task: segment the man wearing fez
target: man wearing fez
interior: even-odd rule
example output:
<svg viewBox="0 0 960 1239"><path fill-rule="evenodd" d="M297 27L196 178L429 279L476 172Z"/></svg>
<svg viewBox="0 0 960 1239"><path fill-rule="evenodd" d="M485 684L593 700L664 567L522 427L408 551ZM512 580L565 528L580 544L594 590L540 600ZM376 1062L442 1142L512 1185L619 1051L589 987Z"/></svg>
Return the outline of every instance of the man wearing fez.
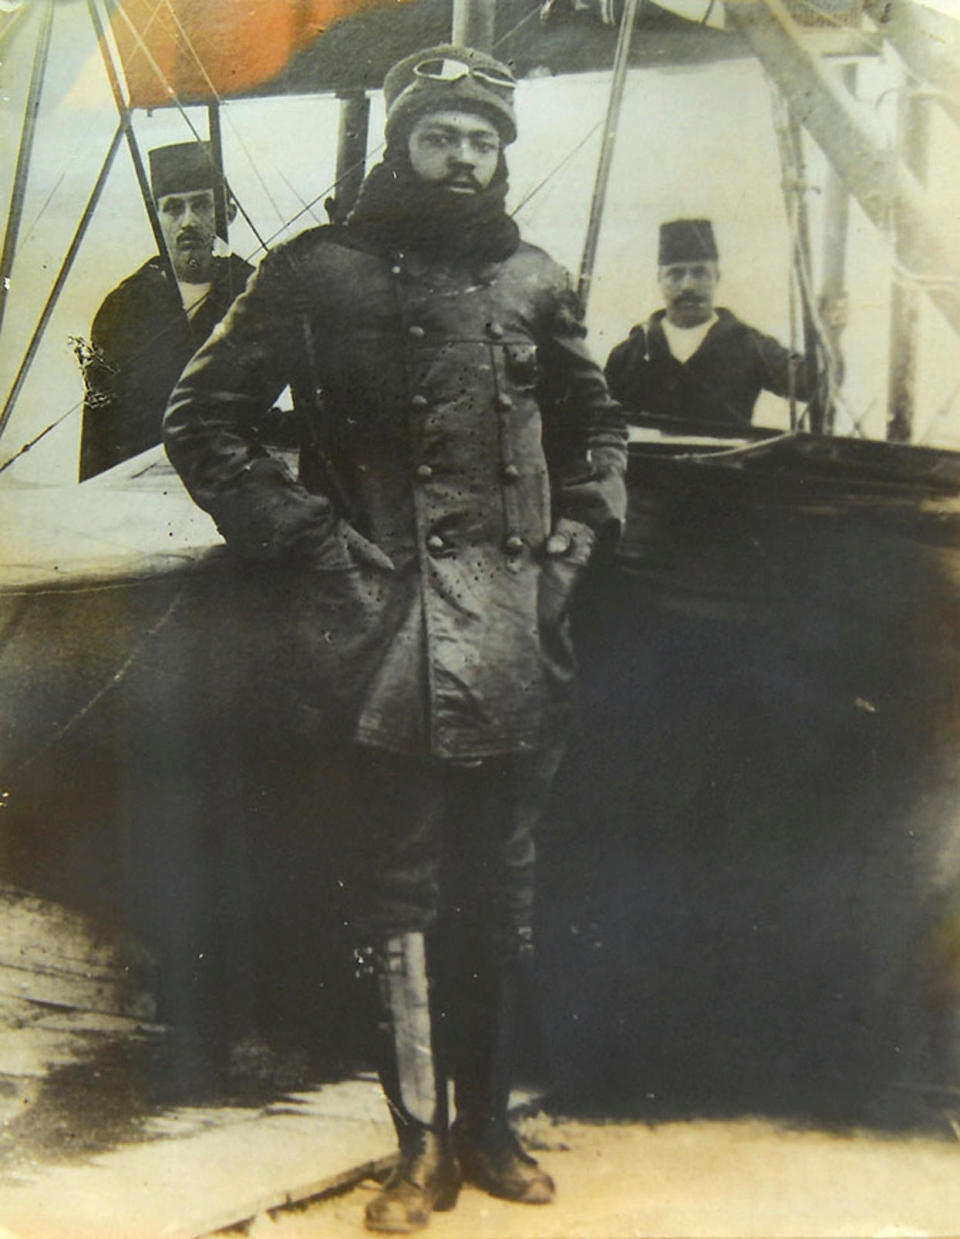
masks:
<svg viewBox="0 0 960 1239"><path fill-rule="evenodd" d="M730 310L714 305L720 275L714 231L708 219L682 219L665 223L660 227L658 281L665 305L644 325L635 325L627 339L612 349L605 370L611 393L631 412L704 422L748 424L761 389L805 401L812 398L802 357L787 350L774 339L743 323Z"/></svg>
<svg viewBox="0 0 960 1239"><path fill-rule="evenodd" d="M405 1232L425 1225L432 1210L453 1208L462 1177L497 1196L531 1205L550 1202L552 1179L524 1152L507 1124L516 1007L532 943L534 835L562 749L576 672L566 608L596 540L615 538L624 515L625 424L589 354L568 276L543 251L523 242L504 205L508 186L504 148L516 138L513 76L503 64L474 50L441 45L407 57L390 70L384 83L387 146L345 224L312 230L270 253L218 332L192 360L171 398L165 421L167 451L192 494L239 554L270 561L293 582L281 608L287 626L275 677L292 676L315 717L336 715L356 784L350 828L365 841L366 870L351 919L361 971L377 982L382 1042L378 1068L400 1141L398 1167L365 1212L369 1229ZM250 422L287 382L306 417L299 480L295 481L249 432ZM448 1073L453 1079L456 1121L448 1127Z"/></svg>
<svg viewBox="0 0 960 1239"><path fill-rule="evenodd" d="M165 246L176 281L169 278L167 265L158 254L106 296L94 320L83 368L85 387L79 473L82 481L160 442L163 411L171 391L184 366L245 285L253 269L237 256L215 257L215 169L208 143L191 142L158 148L149 152L151 187ZM232 201L227 206L230 221L237 209Z"/></svg>

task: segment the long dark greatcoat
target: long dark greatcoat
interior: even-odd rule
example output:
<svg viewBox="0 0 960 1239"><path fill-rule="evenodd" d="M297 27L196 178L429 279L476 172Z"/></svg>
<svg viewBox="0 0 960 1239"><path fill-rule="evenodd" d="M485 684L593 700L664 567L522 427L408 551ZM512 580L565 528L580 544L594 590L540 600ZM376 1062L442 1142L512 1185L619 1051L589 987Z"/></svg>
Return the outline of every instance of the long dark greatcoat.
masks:
<svg viewBox="0 0 960 1239"><path fill-rule="evenodd" d="M510 258L474 271L430 263L416 254L385 253L347 228L314 229L271 253L226 320L188 366L170 401L164 427L168 453L198 503L212 513L224 537L242 553L290 563L292 584L285 597L278 673L296 679L302 700L319 712L342 709L355 740L401 753L467 759L529 750L541 744L567 701L575 670L565 616L568 595L592 548L594 529L621 519L625 426L598 367L589 359L566 275L543 251L523 243ZM258 445L247 427L289 381L307 417L298 483ZM345 521L391 559L393 569L373 567L357 558ZM549 556L544 545L558 517L572 518L573 541L566 555Z"/></svg>

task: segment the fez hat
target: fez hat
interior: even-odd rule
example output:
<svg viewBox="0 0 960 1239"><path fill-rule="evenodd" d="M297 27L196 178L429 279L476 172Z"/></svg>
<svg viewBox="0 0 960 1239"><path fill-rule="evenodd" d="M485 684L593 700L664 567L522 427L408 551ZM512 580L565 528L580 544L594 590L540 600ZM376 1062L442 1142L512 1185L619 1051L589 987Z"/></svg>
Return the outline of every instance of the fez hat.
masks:
<svg viewBox="0 0 960 1239"><path fill-rule="evenodd" d="M659 239L659 266L665 266L678 263L708 260L715 261L719 258L711 222L706 219L680 219L661 224Z"/></svg>
<svg viewBox="0 0 960 1239"><path fill-rule="evenodd" d="M516 82L512 72L506 65L475 49L445 44L424 49L402 59L387 72L383 86L386 109L386 134L388 141L410 130L419 117L431 111L458 110L478 113L488 118L497 128L504 144L516 139L516 120L513 101Z"/></svg>
<svg viewBox="0 0 960 1239"><path fill-rule="evenodd" d="M155 201L171 193L186 193L215 188L216 173L212 154L209 143L202 141L192 141L185 143L165 146L149 150L151 188Z"/></svg>

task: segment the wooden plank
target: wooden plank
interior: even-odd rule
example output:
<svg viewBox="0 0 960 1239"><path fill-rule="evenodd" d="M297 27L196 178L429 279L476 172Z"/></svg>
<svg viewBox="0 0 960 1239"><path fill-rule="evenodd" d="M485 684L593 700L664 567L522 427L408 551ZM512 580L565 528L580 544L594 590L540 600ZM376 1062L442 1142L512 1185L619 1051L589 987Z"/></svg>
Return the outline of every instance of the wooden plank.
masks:
<svg viewBox="0 0 960 1239"><path fill-rule="evenodd" d="M80 974L11 966L0 960L0 994L26 999L32 1002L72 1009L80 1009L107 1014L126 1014L123 976L105 977L84 976Z"/></svg>
<svg viewBox="0 0 960 1239"><path fill-rule="evenodd" d="M51 1239L101 1239L105 1235L123 1235L125 1239L197 1239L223 1228L240 1225L265 1212L348 1186L369 1174L381 1173L395 1147L395 1135L377 1084L349 1081L326 1087L283 1112L231 1110L217 1115L215 1124L186 1137L162 1139L113 1151L76 1166L50 1168L21 1185L0 1185L0 1215L7 1226L25 1235L43 1235ZM339 1099L343 1087L349 1096Z"/></svg>
<svg viewBox="0 0 960 1239"><path fill-rule="evenodd" d="M119 944L103 936L94 922L54 903L20 891L0 888L0 994L35 1003L113 1015L141 1015L148 1019L153 1012L150 998L133 990Z"/></svg>

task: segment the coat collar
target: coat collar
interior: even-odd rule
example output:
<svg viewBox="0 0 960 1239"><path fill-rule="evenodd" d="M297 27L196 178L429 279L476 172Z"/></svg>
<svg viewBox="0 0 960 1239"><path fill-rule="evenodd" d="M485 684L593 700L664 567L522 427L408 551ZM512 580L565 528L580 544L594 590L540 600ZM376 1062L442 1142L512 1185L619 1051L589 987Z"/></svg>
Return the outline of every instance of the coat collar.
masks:
<svg viewBox="0 0 960 1239"><path fill-rule="evenodd" d="M227 257L217 257L213 259L212 285L219 285L232 276L241 274L246 278L254 270L251 266L238 256L232 253ZM136 277L149 272L152 276L162 278L166 284L168 280L167 267L160 255L154 255L135 273Z"/></svg>
<svg viewBox="0 0 960 1239"><path fill-rule="evenodd" d="M722 307L714 307L717 318L694 353L685 364L707 351L712 349L733 331L741 326L740 321L729 309ZM647 348L650 358L676 360L670 350L662 324L667 312L661 308L650 317L647 332Z"/></svg>

